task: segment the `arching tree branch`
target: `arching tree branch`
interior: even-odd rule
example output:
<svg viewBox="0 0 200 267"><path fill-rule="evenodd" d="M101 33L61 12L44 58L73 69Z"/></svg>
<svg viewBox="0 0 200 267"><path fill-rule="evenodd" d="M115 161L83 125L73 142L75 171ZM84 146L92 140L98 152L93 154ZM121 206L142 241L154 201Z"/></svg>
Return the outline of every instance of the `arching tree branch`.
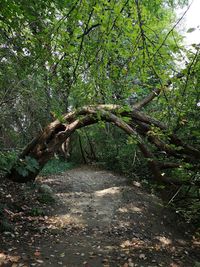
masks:
<svg viewBox="0 0 200 267"><path fill-rule="evenodd" d="M158 121L147 116L143 113L136 110L128 112L118 105L99 105L97 106L87 106L68 113L63 116L62 121L56 120L48 125L31 143L27 145L10 171L7 176L10 179L17 182L26 182L35 179L38 174L43 167L62 143L70 137L76 130L98 122L99 121L106 121L115 125L129 135L134 135L145 158L151 159L148 162L149 166L157 181L168 183L176 183L161 175L162 166L156 161L152 152L144 145L143 138L153 144L160 151L165 151L166 155L172 156L183 161L190 162L198 161L200 158L200 151L192 146L185 145L179 138L174 135L169 135L169 144L159 138L158 136L149 134L152 126L159 127L161 131L166 132L168 127ZM30 170L27 167L27 158L33 158L37 163L39 167L34 170ZM123 120L123 116L131 118L128 124ZM26 170L25 174L20 173L20 167L24 167Z"/></svg>

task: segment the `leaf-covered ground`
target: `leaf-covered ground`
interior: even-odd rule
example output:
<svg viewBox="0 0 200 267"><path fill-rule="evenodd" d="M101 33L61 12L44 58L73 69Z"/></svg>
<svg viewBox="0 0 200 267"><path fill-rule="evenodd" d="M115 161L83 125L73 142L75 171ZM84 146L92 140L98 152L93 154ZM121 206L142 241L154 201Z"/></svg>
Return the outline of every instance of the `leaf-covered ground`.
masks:
<svg viewBox="0 0 200 267"><path fill-rule="evenodd" d="M24 267L33 266L98 267L137 267L194 267L198 266L200 259L199 240L187 232L178 221L177 215L164 207L160 199L145 192L137 182L130 186L124 177L93 168L83 166L59 175L39 178L36 185L21 185L6 181L1 181L0 194L0 214L1 218L0 225L1 232L0 239L0 266Z"/></svg>

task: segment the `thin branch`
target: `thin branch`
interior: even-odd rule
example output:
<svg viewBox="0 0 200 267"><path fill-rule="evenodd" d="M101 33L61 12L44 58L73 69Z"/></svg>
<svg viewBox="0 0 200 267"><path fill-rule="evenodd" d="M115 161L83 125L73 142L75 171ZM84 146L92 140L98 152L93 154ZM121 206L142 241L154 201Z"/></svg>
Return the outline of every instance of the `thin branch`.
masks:
<svg viewBox="0 0 200 267"><path fill-rule="evenodd" d="M175 77L171 79L168 80L165 85L164 84L161 88L157 88L153 89L153 91L148 95L141 100L136 103L132 106L133 109L137 109L138 110L144 107L160 94L163 90L165 88L169 87L172 83L173 79L175 78L179 78L179 79L185 76L184 75L183 73L179 73L175 75Z"/></svg>
<svg viewBox="0 0 200 267"><path fill-rule="evenodd" d="M115 19L112 26L111 27L109 33L108 31L108 35L111 33L116 24L117 20L119 16L119 14ZM120 15L122 13L127 4L128 4L129 0L127 0L123 6L120 11Z"/></svg>
<svg viewBox="0 0 200 267"><path fill-rule="evenodd" d="M88 30L89 23L92 17L92 15L94 11L94 7L93 7L90 13L85 27L84 32L82 36L79 50L78 56L75 67L74 66L73 75L73 76L76 81L76 73L79 63L80 60L83 47L84 40L85 34Z"/></svg>
<svg viewBox="0 0 200 267"><path fill-rule="evenodd" d="M143 45L143 64L145 61L145 50L144 50L146 46L146 50L148 54L148 50L146 45L146 41L145 34L144 30L142 26L143 25L142 20L141 12L138 0L135 0L137 10L137 14L139 23L139 26L141 34Z"/></svg>
<svg viewBox="0 0 200 267"><path fill-rule="evenodd" d="M83 37L83 35L87 35L95 28L101 25L102 24L98 23L93 25L88 29L89 30L83 31L85 32L81 35L76 38L79 39Z"/></svg>
<svg viewBox="0 0 200 267"><path fill-rule="evenodd" d="M77 0L70 10L69 9L68 13L61 18L60 19L57 23L58 27L57 25L56 31L58 32L58 31L61 26L61 22L68 18L70 14L74 11L78 3L82 1L78 0Z"/></svg>
<svg viewBox="0 0 200 267"><path fill-rule="evenodd" d="M161 90L160 88L155 88L151 93L140 101L136 103L131 107L134 109L140 109L147 105L150 102L156 97L160 94Z"/></svg>
<svg viewBox="0 0 200 267"><path fill-rule="evenodd" d="M162 47L165 43L167 39L169 36L180 22L184 17L190 8L192 3L191 3L183 14L174 25L169 31L166 35L163 41L152 56L151 59L152 60L155 56L157 53Z"/></svg>
<svg viewBox="0 0 200 267"><path fill-rule="evenodd" d="M189 80L191 72L192 66L196 64L198 60L197 59L198 55L199 57L199 48L196 52L190 65L189 65L186 77L186 80L183 92L182 91L182 96L183 96L185 95Z"/></svg>

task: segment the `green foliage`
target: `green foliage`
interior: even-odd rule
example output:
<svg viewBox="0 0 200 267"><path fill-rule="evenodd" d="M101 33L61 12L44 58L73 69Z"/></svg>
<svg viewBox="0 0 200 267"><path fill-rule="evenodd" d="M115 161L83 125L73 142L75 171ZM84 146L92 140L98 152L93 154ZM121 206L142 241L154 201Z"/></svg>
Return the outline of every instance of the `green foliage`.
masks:
<svg viewBox="0 0 200 267"><path fill-rule="evenodd" d="M26 184L25 189L23 194L25 199L29 198L30 195L38 200L40 203L45 204L51 204L55 203L55 200L53 192L49 186L44 184L32 183L33 182ZM37 206L33 206L29 212L31 216L37 216L44 215L44 210Z"/></svg>
<svg viewBox="0 0 200 267"><path fill-rule="evenodd" d="M12 224L9 223L7 219L4 218L0 220L0 233L5 232L13 232L14 230L14 226L13 228Z"/></svg>
<svg viewBox="0 0 200 267"><path fill-rule="evenodd" d="M189 145L200 147L199 93L200 73L200 63L199 46L195 45L190 49L184 48L181 35L176 31L176 22L175 9L186 4L187 0L172 0L138 1L132 0L89 1L46 0L31 1L3 0L1 4L0 30L0 39L1 43L0 52L1 63L0 86L0 118L1 122L0 131L0 147L8 149L20 149L36 136L44 126L52 120L51 113L62 123L64 112L89 104L121 104L125 107L124 111L130 111L130 106L147 95L156 87L162 88L162 93L157 100L150 102L146 110L151 116L165 123L168 127L168 131L162 131L157 127L150 127L148 138L158 138L165 143L167 148L175 148L170 143L170 134L175 133ZM88 162L97 160L108 167L130 175L134 172L139 173L143 179L147 176L146 168L136 147L138 142L133 138L128 138L119 130L112 127L101 121L98 126L91 127L79 132L79 137L75 136L72 159L77 162L83 161L84 154ZM38 170L38 164L36 160L30 157L25 157L15 168L23 177ZM58 173L62 172L72 167L72 163L67 163L54 159L47 164L42 171L43 175ZM17 157L13 152L6 153L0 152L0 172L8 171ZM190 168L184 167L172 172L180 181L191 180ZM175 77L178 71L185 75L181 79ZM168 89L165 85L172 76L172 83ZM130 119L123 117L124 121L128 123ZM182 147L178 145L177 152L181 151ZM160 162L165 158L158 155ZM96 115L101 120L101 113ZM151 148L157 154L156 148ZM189 33L195 29L188 29Z"/></svg>
<svg viewBox="0 0 200 267"><path fill-rule="evenodd" d="M51 204L55 203L55 199L51 193L47 192L43 192L43 193L38 194L38 197L37 198L40 203L45 204Z"/></svg>
<svg viewBox="0 0 200 267"><path fill-rule="evenodd" d="M148 91L147 86L157 85L160 79L165 80L172 69L174 60L174 53L178 54L177 47L180 38L174 31L166 40L167 49L161 45L174 22L173 7L186 1L142 1L138 10L134 0L128 1L121 0L116 4L115 0L109 1L54 1L31 1L27 2L14 0L10 1L3 0L2 5L2 12L0 24L1 28L0 38L2 45L0 52L2 58L1 65L2 69L0 99L2 109L0 117L4 127L3 131L8 137L3 140L14 145L13 139L16 135L17 145L23 145L33 137L50 119L50 111L56 112L58 119L63 120L61 115L71 105L75 107L87 104L102 103L121 103L134 92L143 97ZM141 83L145 82L145 88L133 82L140 77ZM138 20L141 11L142 23ZM145 40L141 36L142 32L145 36Z"/></svg>
<svg viewBox="0 0 200 267"><path fill-rule="evenodd" d="M41 175L47 176L45 175L58 174L64 172L74 167L75 165L75 163L71 162L67 162L63 160L56 158L54 158L48 162L43 169L42 168Z"/></svg>
<svg viewBox="0 0 200 267"><path fill-rule="evenodd" d="M82 151L88 163L94 162L108 169L118 172L122 173L129 177L135 177L135 175L140 175L144 179L149 173L145 165L144 161L139 159L140 154L137 147L137 143L135 138L124 134L123 132L111 124L105 123L103 128L101 123L97 124L83 129L84 130L79 130L79 136L75 135L72 141L72 145L76 148L72 150L71 160L78 162L84 162ZM80 146L80 138L81 140L82 152Z"/></svg>
<svg viewBox="0 0 200 267"><path fill-rule="evenodd" d="M1 152L0 150L0 172L4 173L5 172L9 171L9 170L16 160L17 158L17 156L16 152L12 151L6 152Z"/></svg>
<svg viewBox="0 0 200 267"><path fill-rule="evenodd" d="M5 215L4 212L5 205L0 203L0 233L5 232L13 232L14 230L13 225L9 223L9 222L5 216L3 215Z"/></svg>
<svg viewBox="0 0 200 267"><path fill-rule="evenodd" d="M30 213L29 211L30 216L41 216L45 215L45 213L43 209L37 207L33 207L30 211ZM47 205L49 202L48 203L45 202ZM44 203L43 201L42 203Z"/></svg>
<svg viewBox="0 0 200 267"><path fill-rule="evenodd" d="M17 159L17 153L13 151L9 152L0 152L0 172L4 173L9 171L13 165L15 165L18 172L20 174L23 176L27 176L29 172L35 172L37 169L38 171L39 166L38 162L33 158L29 156L27 156L23 159L22 159L18 162ZM17 161L18 163L17 166L16 163Z"/></svg>
<svg viewBox="0 0 200 267"><path fill-rule="evenodd" d="M174 72L174 58L182 60L181 38L175 30L171 31L176 19L174 13L174 9L178 5L182 5L188 1L163 0L153 1L140 1L139 8L134 0L127 1L122 0L117 3L113 0L109 1L55 1L31 1L27 2L13 0L9 1L3 0L2 5L2 14L0 40L3 45L0 50L2 71L1 82L0 101L1 107L0 118L4 127L0 130L2 138L3 146L20 147L26 144L51 119L50 112L54 113L56 118L62 122L63 118L62 114L72 107L79 107L87 104L110 103L124 104L134 94L138 100L146 95L154 87L164 83ZM167 105L164 98L160 98L157 110L161 117L165 119L168 112ZM172 98L172 108L176 108ZM161 115L159 111L163 108ZM18 171L22 172L20 166Z"/></svg>
<svg viewBox="0 0 200 267"><path fill-rule="evenodd" d="M19 159L21 160L16 162L19 162L18 165L14 164L16 165L16 169L20 175L25 176L26 176L30 173L28 172L33 172L33 173L39 169L39 165L37 161L37 160L29 156L27 156L23 159Z"/></svg>
<svg viewBox="0 0 200 267"><path fill-rule="evenodd" d="M190 202L186 197L185 201L182 201L179 205L175 204L174 207L174 208L178 214L179 214L184 218L186 222L191 223L192 223L197 226L200 227L200 221L199 223L200 213L200 204L199 199L190 199Z"/></svg>

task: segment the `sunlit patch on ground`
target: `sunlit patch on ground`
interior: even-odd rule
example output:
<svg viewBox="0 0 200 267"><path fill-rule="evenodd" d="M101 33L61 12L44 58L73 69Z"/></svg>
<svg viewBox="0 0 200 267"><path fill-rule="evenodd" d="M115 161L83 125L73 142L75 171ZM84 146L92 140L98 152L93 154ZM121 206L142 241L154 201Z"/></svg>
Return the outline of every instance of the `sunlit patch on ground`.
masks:
<svg viewBox="0 0 200 267"><path fill-rule="evenodd" d="M140 185L128 186L124 177L117 176L105 171L95 171L87 167L72 170L65 174L41 179L38 183L48 185L52 190L56 200L55 203L41 205L37 199L37 190L29 191L23 186L10 186L11 190L5 194L6 199L20 207L20 212L14 210L6 215L13 221L14 229L8 233L0 235L1 244L6 245L0 256L0 262L12 262L15 266L62 267L138 267L193 267L194 260L190 255L194 255L193 248L199 244L197 239L190 240L179 234L178 226L169 222L173 213L167 214L161 202L158 198L143 191ZM18 204L20 198L23 205ZM25 194L26 198L21 199Z"/></svg>
<svg viewBox="0 0 200 267"><path fill-rule="evenodd" d="M115 194L119 194L120 192L120 187L109 187L111 188L102 189L104 190L96 191L95 194L97 196L102 197L108 194L112 194L111 195Z"/></svg>
<svg viewBox="0 0 200 267"><path fill-rule="evenodd" d="M119 212L124 213L133 212L137 213L141 213L142 211L142 209L136 206L133 205L135 204L129 204L124 207L120 207L118 210Z"/></svg>
<svg viewBox="0 0 200 267"><path fill-rule="evenodd" d="M145 247L146 244L144 243L146 242L135 238L134 240L134 238L131 240L127 240L123 241L120 245L121 248L132 248L130 247L135 248L140 248Z"/></svg>
<svg viewBox="0 0 200 267"><path fill-rule="evenodd" d="M74 216L70 214L66 214L62 215L49 217L46 221L47 224L49 224L49 227L47 228L65 228L73 226L73 227L78 228L83 228L84 224L83 220L81 218L77 218L77 216Z"/></svg>
<svg viewBox="0 0 200 267"><path fill-rule="evenodd" d="M8 255L10 254L2 253L0 251L0 266L6 265L7 264L11 264L13 266L18 266L17 264L19 261L21 257L17 255L13 256L15 255Z"/></svg>
<svg viewBox="0 0 200 267"><path fill-rule="evenodd" d="M160 241L161 244L165 246L168 246L172 244L172 240L164 236L156 236L155 238Z"/></svg>

